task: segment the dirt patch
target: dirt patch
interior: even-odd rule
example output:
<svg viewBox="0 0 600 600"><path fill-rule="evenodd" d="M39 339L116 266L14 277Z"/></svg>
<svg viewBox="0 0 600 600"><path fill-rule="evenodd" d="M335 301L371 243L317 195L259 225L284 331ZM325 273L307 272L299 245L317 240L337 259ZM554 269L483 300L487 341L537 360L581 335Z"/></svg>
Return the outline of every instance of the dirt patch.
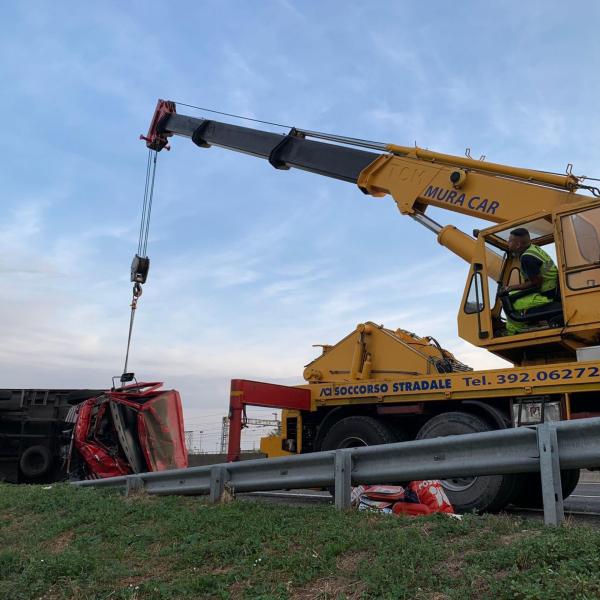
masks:
<svg viewBox="0 0 600 600"><path fill-rule="evenodd" d="M41 595L39 600L60 600L66 597L75 598L84 598L84 593L75 582L68 582L68 587L66 587L64 583L58 584L54 584Z"/></svg>
<svg viewBox="0 0 600 600"><path fill-rule="evenodd" d="M154 499L143 487L141 488L132 490L126 495L122 497L122 501L127 504L136 503L142 503L144 504L152 502Z"/></svg>
<svg viewBox="0 0 600 600"><path fill-rule="evenodd" d="M443 571L447 575L453 579L457 579L463 575L464 557L454 554L445 560L443 565L441 565L440 571Z"/></svg>
<svg viewBox="0 0 600 600"><path fill-rule="evenodd" d="M444 560L445 561L433 570L435 574L443 574L453 579L457 579L463 576L464 562L464 554L453 554Z"/></svg>
<svg viewBox="0 0 600 600"><path fill-rule="evenodd" d="M209 570L209 573L213 575L224 575L230 573L233 569L233 567L229 566L223 566L221 567L217 567L213 569Z"/></svg>
<svg viewBox="0 0 600 600"><path fill-rule="evenodd" d="M132 570L138 572L118 581L117 589L135 588L149 580L157 579L160 581L168 581L172 571L171 564L165 562L161 562L149 564L148 562L140 562L136 569L132 564ZM143 572L144 566L147 570L149 566L151 569Z"/></svg>
<svg viewBox="0 0 600 600"><path fill-rule="evenodd" d="M247 582L243 581L237 581L229 586L230 597L234 599L243 597L247 586Z"/></svg>
<svg viewBox="0 0 600 600"><path fill-rule="evenodd" d="M337 557L336 562L336 569L341 572L348 574L353 574L356 570L360 562L368 557L370 555L366 552L350 552L341 555Z"/></svg>
<svg viewBox="0 0 600 600"><path fill-rule="evenodd" d="M53 540L48 543L49 551L52 554L58 554L65 550L69 546L75 535L75 533L73 530L69 530L54 538Z"/></svg>
<svg viewBox="0 0 600 600"><path fill-rule="evenodd" d="M510 575L511 575L511 571L508 569L503 569L495 571L494 575L494 579L496 580L500 580L504 579Z"/></svg>
<svg viewBox="0 0 600 600"><path fill-rule="evenodd" d="M422 534L428 537L433 529L433 523L429 521L423 521L419 523L419 527L417 528L417 532Z"/></svg>
<svg viewBox="0 0 600 600"><path fill-rule="evenodd" d="M487 580L483 577L479 575L475 575L471 581L470 586L473 591L474 597L480 597L489 592L489 584Z"/></svg>
<svg viewBox="0 0 600 600"><path fill-rule="evenodd" d="M235 489L231 483L225 483L224 486L223 492L221 496L220 503L225 504L233 502L235 498Z"/></svg>
<svg viewBox="0 0 600 600"><path fill-rule="evenodd" d="M131 588L136 588L145 582L153 578L154 578L154 573L147 573L149 574L128 577L119 581L119 583L116 589Z"/></svg>
<svg viewBox="0 0 600 600"><path fill-rule="evenodd" d="M498 542L502 545L510 545L523 539L538 535L541 532L535 531L523 530L525 531L516 532L511 534L503 535L498 538Z"/></svg>
<svg viewBox="0 0 600 600"><path fill-rule="evenodd" d="M342 595L348 600L357 600L362 597L365 592L367 587L365 583L359 581L354 577L359 563L368 556L368 552L350 552L338 556L336 560L336 570L335 574L322 578L317 579L302 587L291 591L289 598L292 600L310 600L317 599L321 600L332 599L337 599Z"/></svg>
<svg viewBox="0 0 600 600"><path fill-rule="evenodd" d="M401 516L401 518L409 519L414 520L414 525L412 524L406 529L406 533L410 535L421 536L428 537L431 533L434 527L433 523L429 521L418 520L413 517L405 516Z"/></svg>
<svg viewBox="0 0 600 600"><path fill-rule="evenodd" d="M32 529L32 526L42 521L42 517L38 515L25 515L8 512L3 514L2 519L2 527L0 530L3 534L8 533L10 534L15 533L23 529Z"/></svg>
<svg viewBox="0 0 600 600"><path fill-rule="evenodd" d="M347 578L334 576L316 580L307 585L292 592L289 598L292 600L331 600L339 598L342 594L348 600L358 600L362 597L366 590L366 583L353 580L348 580Z"/></svg>

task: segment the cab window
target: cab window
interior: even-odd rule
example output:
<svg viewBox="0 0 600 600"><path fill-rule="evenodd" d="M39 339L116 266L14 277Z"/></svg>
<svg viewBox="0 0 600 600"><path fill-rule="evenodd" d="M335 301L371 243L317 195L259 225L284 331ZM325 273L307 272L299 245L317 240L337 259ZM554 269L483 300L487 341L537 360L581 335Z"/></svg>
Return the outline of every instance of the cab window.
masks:
<svg viewBox="0 0 600 600"><path fill-rule="evenodd" d="M482 278L480 273L473 273L468 293L464 308L464 312L468 314L472 314L480 312L484 309L484 298L483 293Z"/></svg>
<svg viewBox="0 0 600 600"><path fill-rule="evenodd" d="M563 233L567 286L573 290L581 290L587 288L600 286L600 208L594 208L565 216L560 220Z"/></svg>

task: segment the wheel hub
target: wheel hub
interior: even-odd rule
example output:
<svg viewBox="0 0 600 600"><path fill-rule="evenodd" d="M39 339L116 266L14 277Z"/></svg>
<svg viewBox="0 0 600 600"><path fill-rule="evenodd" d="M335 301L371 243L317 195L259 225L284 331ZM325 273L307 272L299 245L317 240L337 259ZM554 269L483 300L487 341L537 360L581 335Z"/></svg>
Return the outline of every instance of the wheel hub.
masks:
<svg viewBox="0 0 600 600"><path fill-rule="evenodd" d="M457 478L446 479L441 481L443 486L447 491L456 492L461 492L466 490L473 486L477 480L477 477L455 477Z"/></svg>
<svg viewBox="0 0 600 600"><path fill-rule="evenodd" d="M340 449L353 448L367 446L369 445L365 440L359 437L355 436L345 438L338 447Z"/></svg>

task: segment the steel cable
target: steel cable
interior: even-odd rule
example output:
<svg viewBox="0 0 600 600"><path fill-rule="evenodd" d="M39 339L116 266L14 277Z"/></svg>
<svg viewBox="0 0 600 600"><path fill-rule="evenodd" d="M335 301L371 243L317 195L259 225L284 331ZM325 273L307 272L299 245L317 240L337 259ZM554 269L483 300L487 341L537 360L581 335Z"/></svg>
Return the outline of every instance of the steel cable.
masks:
<svg viewBox="0 0 600 600"><path fill-rule="evenodd" d="M157 159L158 152L149 149L147 161L143 205L139 231L137 257L147 258L147 248L152 209L155 182ZM121 383L126 381L127 370L130 352L135 313L137 307L137 303L142 293L142 284L136 281L132 277L132 281L135 281L133 286L130 317L123 373L121 377Z"/></svg>
<svg viewBox="0 0 600 600"><path fill-rule="evenodd" d="M278 127L290 130L294 130L304 136L336 142L347 145L364 147L382 150L386 150L387 144L359 138L355 138L333 134L303 129L283 124L225 112L175 101L176 105L184 106L206 112L227 116L234 118Z"/></svg>

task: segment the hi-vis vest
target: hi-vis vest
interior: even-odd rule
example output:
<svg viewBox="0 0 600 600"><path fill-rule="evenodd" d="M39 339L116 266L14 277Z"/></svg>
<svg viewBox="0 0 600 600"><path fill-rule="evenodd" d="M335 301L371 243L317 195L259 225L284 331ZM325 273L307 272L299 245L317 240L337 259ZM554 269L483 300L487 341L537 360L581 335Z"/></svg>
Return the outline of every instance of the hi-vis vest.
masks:
<svg viewBox="0 0 600 600"><path fill-rule="evenodd" d="M558 284L558 270L552 259L543 249L536 245L531 244L521 256L522 257L527 255L532 256L542 261L542 266L541 270L542 282L539 292L545 292L556 288ZM527 276L521 267L520 269L522 280L527 280Z"/></svg>

